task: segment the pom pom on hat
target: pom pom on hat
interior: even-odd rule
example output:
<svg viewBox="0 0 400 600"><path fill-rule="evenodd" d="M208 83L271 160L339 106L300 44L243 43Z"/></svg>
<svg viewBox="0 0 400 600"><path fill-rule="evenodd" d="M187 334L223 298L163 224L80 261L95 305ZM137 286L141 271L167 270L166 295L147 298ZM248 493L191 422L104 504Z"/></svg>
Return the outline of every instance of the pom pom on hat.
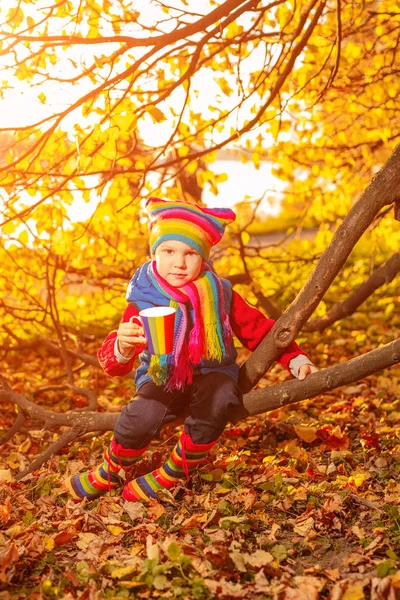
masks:
<svg viewBox="0 0 400 600"><path fill-rule="evenodd" d="M150 250L152 254L161 243L170 240L177 240L187 244L198 252L204 259L208 258L212 247L220 241L224 233L226 225L234 221L236 217L235 213L230 209L224 208L206 208L180 201L167 201L152 197L146 202L146 209L150 218Z"/></svg>

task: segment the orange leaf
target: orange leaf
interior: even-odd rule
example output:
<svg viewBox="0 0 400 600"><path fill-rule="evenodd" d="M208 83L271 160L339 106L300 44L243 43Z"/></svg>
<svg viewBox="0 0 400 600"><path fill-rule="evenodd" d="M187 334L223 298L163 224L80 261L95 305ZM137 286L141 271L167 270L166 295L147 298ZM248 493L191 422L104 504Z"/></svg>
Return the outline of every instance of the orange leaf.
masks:
<svg viewBox="0 0 400 600"><path fill-rule="evenodd" d="M59 546L70 543L74 538L78 537L78 533L75 528L69 527L68 528L62 531L53 538L56 546Z"/></svg>
<svg viewBox="0 0 400 600"><path fill-rule="evenodd" d="M4 504L0 505L0 519L3 523L7 522L10 517L11 511L11 500L9 496L6 499Z"/></svg>
<svg viewBox="0 0 400 600"><path fill-rule="evenodd" d="M4 549L0 551L0 582L5 583L7 582L6 572L12 564L17 562L19 559L19 555L17 547L15 544L11 544L8 548L4 548Z"/></svg>

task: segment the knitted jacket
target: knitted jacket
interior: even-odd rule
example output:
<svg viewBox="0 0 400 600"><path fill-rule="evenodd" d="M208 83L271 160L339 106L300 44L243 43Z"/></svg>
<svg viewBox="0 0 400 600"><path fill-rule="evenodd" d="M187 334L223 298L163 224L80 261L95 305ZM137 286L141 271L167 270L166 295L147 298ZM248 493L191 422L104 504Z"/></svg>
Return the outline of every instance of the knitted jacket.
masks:
<svg viewBox="0 0 400 600"><path fill-rule="evenodd" d="M249 306L237 292L233 290L229 316L232 331L245 348L251 351L255 350L259 344L271 330L276 321L268 318L256 308ZM124 376L132 371L136 357L142 353L145 347L136 347L131 357L127 360L119 354L116 342L118 332L112 331L106 338L98 352L98 359L104 371L111 376ZM276 361L297 377L300 366L304 364L312 364L306 353L293 341L283 352ZM127 322L133 316L138 314L138 309L130 304L123 313L122 322ZM230 375L237 379L238 368L235 373L231 372ZM138 388L145 380L141 377L141 381L136 383ZM218 366L213 370L219 371Z"/></svg>

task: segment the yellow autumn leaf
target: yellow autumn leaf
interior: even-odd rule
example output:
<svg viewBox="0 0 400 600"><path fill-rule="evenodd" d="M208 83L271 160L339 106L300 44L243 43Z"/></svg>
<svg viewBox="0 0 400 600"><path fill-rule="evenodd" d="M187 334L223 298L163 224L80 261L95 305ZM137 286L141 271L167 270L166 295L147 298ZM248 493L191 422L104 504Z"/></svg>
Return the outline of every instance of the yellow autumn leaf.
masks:
<svg viewBox="0 0 400 600"><path fill-rule="evenodd" d="M15 469L19 468L21 456L17 453L16 452L12 452L6 459L7 464L13 469Z"/></svg>
<svg viewBox="0 0 400 600"><path fill-rule="evenodd" d="M5 533L8 537L12 538L14 536L19 534L22 530L22 526L20 525L14 525L4 531L6 532Z"/></svg>
<svg viewBox="0 0 400 600"><path fill-rule="evenodd" d="M54 549L55 545L55 542L53 538L48 536L46 536L45 546L46 550L50 552Z"/></svg>
<svg viewBox="0 0 400 600"><path fill-rule="evenodd" d="M17 223L14 221L10 221L6 223L5 223L2 228L2 232L9 235L13 233L15 230L17 226Z"/></svg>
<svg viewBox="0 0 400 600"><path fill-rule="evenodd" d="M135 161L135 169L140 170L144 170L146 168L146 164L145 163L142 159L139 159Z"/></svg>
<svg viewBox="0 0 400 600"><path fill-rule="evenodd" d="M355 472L350 475L349 479L349 483L354 483L354 484L357 488L359 487L367 480L371 477L371 474L367 472Z"/></svg>
<svg viewBox="0 0 400 600"><path fill-rule="evenodd" d="M1 469L0 472L0 482L11 482L13 481L13 477L10 469Z"/></svg>
<svg viewBox="0 0 400 600"><path fill-rule="evenodd" d="M215 180L217 183L221 183L227 181L228 179L228 174L226 173L221 173L217 175L216 174Z"/></svg>
<svg viewBox="0 0 400 600"><path fill-rule="evenodd" d="M42 91L38 96L39 101L43 104L46 102L46 96Z"/></svg>
<svg viewBox="0 0 400 600"><path fill-rule="evenodd" d="M144 546L143 544L135 544L131 547L130 551L130 555L132 556L135 556L140 553Z"/></svg>
<svg viewBox="0 0 400 600"><path fill-rule="evenodd" d="M32 442L31 439L27 438L25 441L20 444L18 448L18 452L27 453L31 447L32 446Z"/></svg>
<svg viewBox="0 0 400 600"><path fill-rule="evenodd" d="M160 123L166 120L166 118L163 112L157 107L153 105L147 108L147 112L155 123Z"/></svg>
<svg viewBox="0 0 400 600"><path fill-rule="evenodd" d="M342 600L362 600L366 597L363 590L363 586L359 584L350 584L347 588L343 596L342 595Z"/></svg>
<svg viewBox="0 0 400 600"><path fill-rule="evenodd" d="M21 231L18 237L19 242L21 242L21 244L25 245L27 244L29 239L28 233L26 230L22 230L24 231Z"/></svg>
<svg viewBox="0 0 400 600"><path fill-rule="evenodd" d="M178 156L183 157L187 156L189 154L189 150L190 150L188 146L184 145L183 145L179 147L177 151L178 155Z"/></svg>
<svg viewBox="0 0 400 600"><path fill-rule="evenodd" d="M124 532L124 530L122 527L113 525L108 525L108 528L111 533L115 536L117 536Z"/></svg>
<svg viewBox="0 0 400 600"><path fill-rule="evenodd" d="M111 576L111 577L120 579L135 572L138 569L137 565L133 564L125 567L118 568L112 571Z"/></svg>

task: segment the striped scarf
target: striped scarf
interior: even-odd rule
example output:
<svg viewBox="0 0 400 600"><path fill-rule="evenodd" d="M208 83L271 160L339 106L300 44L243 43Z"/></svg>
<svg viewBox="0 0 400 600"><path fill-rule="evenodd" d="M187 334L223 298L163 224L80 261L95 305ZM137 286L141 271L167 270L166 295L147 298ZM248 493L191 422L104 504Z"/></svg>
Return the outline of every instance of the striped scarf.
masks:
<svg viewBox="0 0 400 600"><path fill-rule="evenodd" d="M157 385L164 385L166 390L183 390L186 385L192 382L193 372L192 365L197 365L204 360L215 360L220 361L228 355L232 338L229 316L225 313L223 289L219 278L205 262L203 270L195 280L179 288L172 286L158 274L155 261L150 261L136 272L128 289L127 299L143 305L144 301L148 305L168 305L176 309L173 353L165 355L152 355L148 374ZM193 326L189 332L189 323L188 306L190 302L194 313ZM149 290L151 294L151 301L149 302Z"/></svg>

